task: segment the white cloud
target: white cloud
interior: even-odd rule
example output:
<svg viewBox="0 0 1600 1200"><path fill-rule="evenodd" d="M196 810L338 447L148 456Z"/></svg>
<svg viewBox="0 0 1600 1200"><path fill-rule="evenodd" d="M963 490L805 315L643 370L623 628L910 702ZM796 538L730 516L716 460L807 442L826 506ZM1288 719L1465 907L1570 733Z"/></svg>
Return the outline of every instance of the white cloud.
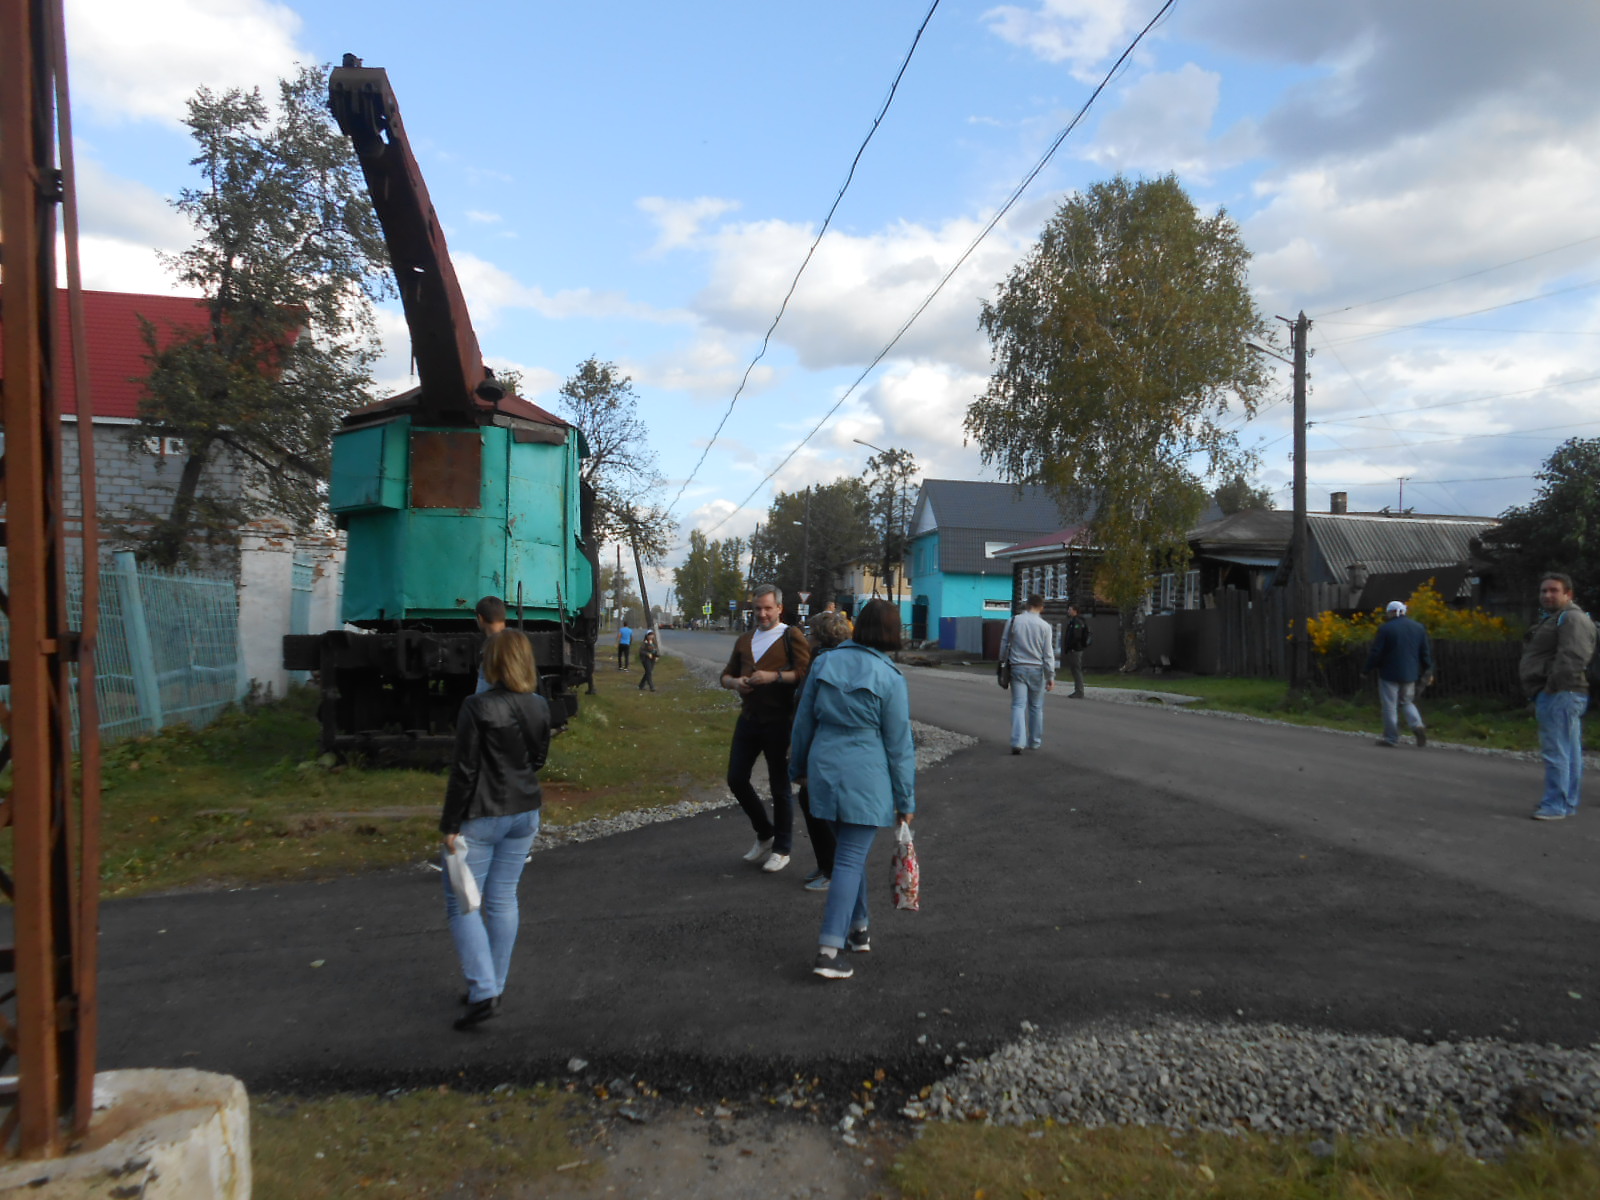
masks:
<svg viewBox="0 0 1600 1200"><path fill-rule="evenodd" d="M315 60L297 44L302 19L289 7L267 0L75 0L67 5L66 20L74 97L107 121L121 117L178 123L185 113L185 102L201 84L218 91L233 86L269 88L276 79L290 73L295 63Z"/></svg>
<svg viewBox="0 0 1600 1200"><path fill-rule="evenodd" d="M865 365L896 335L983 227L979 218L957 218L935 228L900 222L879 233L859 235L830 231L819 245L774 334L775 341L792 348L802 368L810 370ZM727 227L704 239L713 256L708 282L694 304L707 322L750 339L753 348L772 320L814 235L799 225L770 221ZM987 344L978 329L979 297L988 298L1024 249L1020 238L1002 225L980 246L896 346L896 357L927 357L978 368L987 362Z"/></svg>
<svg viewBox="0 0 1600 1200"><path fill-rule="evenodd" d="M697 236L705 223L740 207L736 201L701 196L693 200L672 200L661 197L642 197L635 203L638 208L652 216L659 229L657 241L648 253L658 255L672 249L690 244Z"/></svg>
<svg viewBox="0 0 1600 1200"><path fill-rule="evenodd" d="M79 250L85 287L100 290L164 294L184 291L160 261L160 253L173 254L183 250L193 239L192 227L159 194L141 183L111 174L94 159L86 156L75 162L80 226Z"/></svg>
<svg viewBox="0 0 1600 1200"><path fill-rule="evenodd" d="M1093 78L1096 66L1125 42L1136 25L1129 0L1039 0L1036 9L1004 4L986 12L983 17L993 34L1051 63L1066 62L1078 78Z"/></svg>
<svg viewBox="0 0 1600 1200"><path fill-rule="evenodd" d="M1175 71L1147 73L1120 93L1120 104L1105 116L1085 157L1114 171L1158 174L1175 171L1191 180L1209 181L1219 170L1235 164L1253 151L1254 125L1241 124L1216 141L1208 137L1221 98L1222 76L1189 63Z"/></svg>
<svg viewBox="0 0 1600 1200"><path fill-rule="evenodd" d="M468 210L465 214L469 221L480 224L497 224L503 221L503 217L498 213L475 210Z"/></svg>
<svg viewBox="0 0 1600 1200"><path fill-rule="evenodd" d="M473 254L455 251L451 258L475 325L487 328L496 321L502 309L527 307L550 319L580 318L621 318L657 323L675 323L689 320L689 314L660 309L630 300L621 292L602 292L589 289L571 289L551 294L537 287L524 284L507 271Z"/></svg>
<svg viewBox="0 0 1600 1200"><path fill-rule="evenodd" d="M684 531L682 536L686 539L689 530L699 530L716 540L724 540L731 537L746 538L766 516L765 509L744 508L738 507L732 501L718 498L694 509L680 527Z"/></svg>

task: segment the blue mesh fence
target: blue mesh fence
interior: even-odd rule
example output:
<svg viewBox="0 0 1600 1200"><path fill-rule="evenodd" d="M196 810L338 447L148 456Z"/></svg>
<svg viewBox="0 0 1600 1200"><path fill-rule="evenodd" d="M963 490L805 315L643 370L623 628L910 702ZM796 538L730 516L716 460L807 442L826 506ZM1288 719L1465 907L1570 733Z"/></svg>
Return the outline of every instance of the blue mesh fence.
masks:
<svg viewBox="0 0 1600 1200"><path fill-rule="evenodd" d="M152 733L173 722L202 726L215 719L239 695L238 607L236 585L231 578L213 578L137 565L130 554L118 554L100 569L99 628L95 659L101 734L107 740ZM83 574L79 564L69 564L67 573L69 620L75 629L81 623ZM9 626L0 613L0 657L9 657ZM73 715L74 731L78 722L76 674L74 670ZM6 561L0 556L0 579L6 576ZM8 686L0 694L10 704Z"/></svg>

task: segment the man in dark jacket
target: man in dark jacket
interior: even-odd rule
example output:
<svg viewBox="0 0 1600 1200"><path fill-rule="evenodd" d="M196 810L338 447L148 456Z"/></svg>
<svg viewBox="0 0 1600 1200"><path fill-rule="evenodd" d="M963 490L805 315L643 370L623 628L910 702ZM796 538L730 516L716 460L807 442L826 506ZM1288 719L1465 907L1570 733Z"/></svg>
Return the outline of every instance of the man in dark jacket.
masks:
<svg viewBox="0 0 1600 1200"><path fill-rule="evenodd" d="M1371 647L1364 670L1378 672L1380 704L1384 723L1383 735L1376 744L1383 747L1394 747L1399 743L1398 710L1402 710L1419 748L1426 745L1426 735L1422 717L1414 702L1418 681L1429 677L1432 667L1431 645L1427 632L1421 624L1406 616L1407 608L1403 602L1393 601L1387 605L1385 622L1379 629Z"/></svg>
<svg viewBox="0 0 1600 1200"><path fill-rule="evenodd" d="M1518 671L1524 689L1535 705L1539 729L1541 754L1545 765L1544 797L1532 817L1537 820L1559 820L1576 814L1581 794L1583 759L1580 722L1590 700L1587 667L1595 653L1596 635L1592 619L1575 605L1571 577L1552 572L1541 579L1539 593L1542 616L1526 636Z"/></svg>
<svg viewBox="0 0 1600 1200"><path fill-rule="evenodd" d="M1091 643L1091 635L1087 622L1080 614L1076 605L1069 605L1067 610L1068 618L1063 628L1062 637L1063 665L1071 670L1074 682L1074 690L1068 698L1085 698L1085 685L1083 673L1083 653Z"/></svg>

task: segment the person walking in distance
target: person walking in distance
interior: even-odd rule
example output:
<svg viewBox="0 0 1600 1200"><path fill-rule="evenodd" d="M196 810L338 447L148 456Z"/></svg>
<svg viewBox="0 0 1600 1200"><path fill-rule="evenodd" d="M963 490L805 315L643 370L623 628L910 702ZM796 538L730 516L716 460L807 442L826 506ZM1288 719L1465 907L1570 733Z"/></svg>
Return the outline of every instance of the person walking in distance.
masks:
<svg viewBox="0 0 1600 1200"><path fill-rule="evenodd" d="M906 681L889 656L901 647L899 606L874 598L859 613L853 637L821 657L802 694L794 724L791 776L807 784L814 816L830 821L836 840L833 874L812 971L827 979L845 979L853 975L852 955L871 950L866 862L878 829L911 821L915 810L915 758Z"/></svg>
<svg viewBox="0 0 1600 1200"><path fill-rule="evenodd" d="M1414 700L1418 683L1431 677L1432 654L1429 636L1421 624L1407 616L1407 606L1401 601L1391 601L1386 608L1385 621L1374 638L1364 668L1365 672L1377 671L1383 732L1377 743L1381 747L1396 747L1399 742L1398 715L1402 712L1419 748L1425 746L1427 741L1423 720Z"/></svg>
<svg viewBox="0 0 1600 1200"><path fill-rule="evenodd" d="M1052 627L1041 616L1045 602L1042 595L1034 594L1027 597L1025 611L1016 615L1008 625L1000 646L1000 659L1011 663L1011 720L1010 745L1012 755L1021 754L1024 748L1037 750L1042 744L1044 695L1053 690L1057 665Z"/></svg>
<svg viewBox="0 0 1600 1200"><path fill-rule="evenodd" d="M756 628L739 636L721 678L721 687L738 692L743 705L734 729L726 782L751 822L757 840L744 857L746 861L761 863L764 871L775 872L787 866L792 847L793 813L788 758L795 695L810 666L810 647L801 632L781 622L782 594L774 584L762 584L754 589L752 600ZM757 758L765 758L772 799L771 816L750 781Z"/></svg>
<svg viewBox="0 0 1600 1200"><path fill-rule="evenodd" d="M1068 619L1063 629L1062 644L1064 664L1072 673L1075 688L1068 698L1085 698L1085 685L1083 673L1083 662L1084 652L1091 643L1092 638L1087 621L1080 614L1076 605L1068 605Z"/></svg>
<svg viewBox="0 0 1600 1200"><path fill-rule="evenodd" d="M631 628L625 623L619 628L617 651L617 665L619 670L625 671L630 669L630 650L633 636Z"/></svg>
<svg viewBox="0 0 1600 1200"><path fill-rule="evenodd" d="M1581 719L1590 701L1587 667L1594 655L1597 635L1590 616L1575 606L1572 579L1563 573L1547 573L1539 584L1541 617L1526 634L1518 672L1524 691L1535 705L1545 777L1544 795L1532 818L1539 820L1559 820L1575 815L1580 802L1583 764Z"/></svg>
<svg viewBox="0 0 1600 1200"><path fill-rule="evenodd" d="M504 630L490 639L484 650L484 668L492 687L467 698L461 706L452 763L439 825L447 855L456 851L458 840L466 841L466 863L478 885L482 905L469 913L454 891L448 869L443 874L448 925L468 987L463 1000L466 1010L453 1024L457 1030L467 1030L498 1014L519 924L517 885L539 828L542 793L538 773L546 761L551 735L550 711L546 701L536 693L537 675L530 642L519 630Z"/></svg>
<svg viewBox="0 0 1600 1200"><path fill-rule="evenodd" d="M656 691L653 681L653 669L660 656L655 629L648 629L644 636L639 657L643 674L638 686L639 690Z"/></svg>

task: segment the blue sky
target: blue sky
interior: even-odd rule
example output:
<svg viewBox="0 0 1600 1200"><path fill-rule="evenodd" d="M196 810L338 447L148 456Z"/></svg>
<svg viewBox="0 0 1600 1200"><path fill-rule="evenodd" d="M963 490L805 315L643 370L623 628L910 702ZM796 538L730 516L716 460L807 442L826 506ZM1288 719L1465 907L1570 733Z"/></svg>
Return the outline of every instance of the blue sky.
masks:
<svg viewBox="0 0 1600 1200"><path fill-rule="evenodd" d="M795 448L967 247L1158 6L1153 0L1027 0L1009 5L942 0L767 355L675 511L682 528L746 535L773 493L860 472L869 453L851 439L910 448L931 477L991 478L962 436L962 416L989 373L977 312L1067 193L1120 171L1139 177L1175 171L1202 208L1227 207L1253 252L1252 283L1265 313L1314 318L1309 469L1312 508L1342 489L1361 510L1404 502L1422 511L1493 514L1532 497L1539 462L1564 438L1600 434L1600 159L1600 73L1593 69L1600 8L1561 1L1308 0L1290 10L1259 0L1179 0L1043 172L897 347L810 442ZM929 7L929 0L760 4L355 3L252 0L67 0L87 283L106 289L170 291L155 252L182 248L190 235L165 200L195 180L180 115L194 87L260 83L350 51L388 70L458 267L486 357L522 371L529 398L553 407L559 383L592 353L631 375L672 497L703 453ZM1289 504L1287 403L1238 422L1243 444L1261 448L1261 481ZM405 324L386 312L384 384L407 387Z"/></svg>

